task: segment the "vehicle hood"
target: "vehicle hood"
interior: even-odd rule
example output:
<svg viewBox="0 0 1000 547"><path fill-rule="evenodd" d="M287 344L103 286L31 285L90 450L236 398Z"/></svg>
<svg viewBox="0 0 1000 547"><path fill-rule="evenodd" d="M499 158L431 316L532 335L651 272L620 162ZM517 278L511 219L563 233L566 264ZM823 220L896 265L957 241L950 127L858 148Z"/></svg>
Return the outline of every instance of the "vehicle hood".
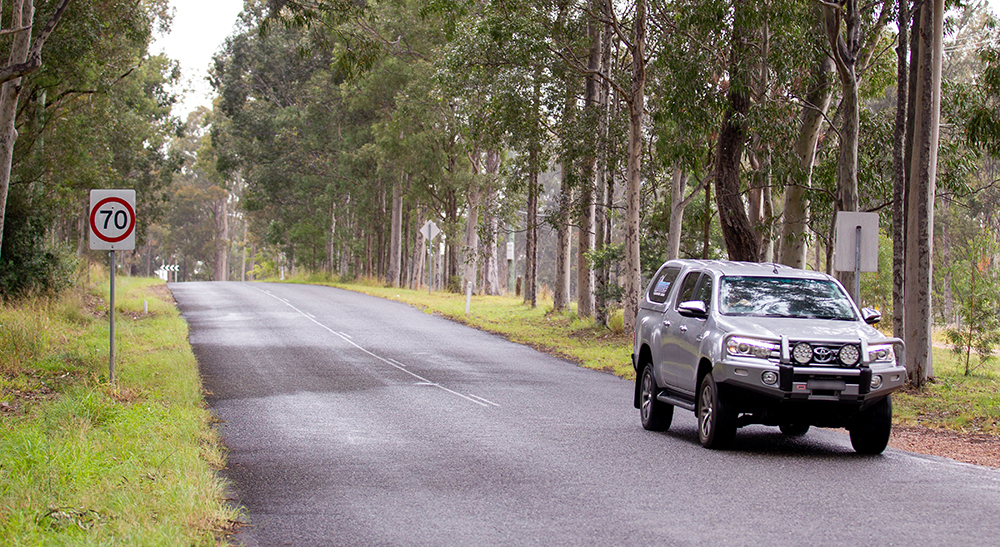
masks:
<svg viewBox="0 0 1000 547"><path fill-rule="evenodd" d="M717 316L720 330L729 333L738 333L778 339L784 334L789 340L843 341L865 339L869 341L886 338L881 332L861 321L846 321L818 319Z"/></svg>

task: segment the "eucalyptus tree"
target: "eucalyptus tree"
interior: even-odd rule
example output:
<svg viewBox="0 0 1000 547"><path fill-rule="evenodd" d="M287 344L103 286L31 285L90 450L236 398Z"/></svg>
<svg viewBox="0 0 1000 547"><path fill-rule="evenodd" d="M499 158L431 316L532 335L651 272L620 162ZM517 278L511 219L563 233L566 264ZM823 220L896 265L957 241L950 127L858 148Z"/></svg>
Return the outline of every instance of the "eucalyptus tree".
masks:
<svg viewBox="0 0 1000 547"><path fill-rule="evenodd" d="M840 113L841 125L838 129L839 155L837 174L837 211L859 211L858 169L858 148L860 125L860 110L859 85L879 45L883 30L892 19L894 3L890 0L865 4L856 0L845 0L839 3L822 3L825 30L830 46L830 51L841 85ZM853 271L840 272L840 279L847 286L852 286L854 282Z"/></svg>
<svg viewBox="0 0 1000 547"><path fill-rule="evenodd" d="M86 193L90 188L110 187L135 188L138 192L138 211L141 221L137 227L140 250L125 256L126 261L138 260L148 227L163 211L165 190L180 162L165 146L178 127L169 112L174 99L171 89L180 77L176 63L161 56L149 57L146 52L154 31L169 23L164 14L164 2L141 3L119 2L75 4L63 14L58 32L53 32L45 43L45 64L21 79L17 119L18 138L13 154L10 194L23 209L5 223L11 245L4 245L0 269L10 270L19 283L31 283L28 270L17 266L32 255L44 256L52 243L69 245L82 255L86 246ZM15 243L11 228L26 236L27 240ZM31 232L43 235L29 243Z"/></svg>
<svg viewBox="0 0 1000 547"><path fill-rule="evenodd" d="M907 317L904 327L904 340L907 346L906 366L910 382L918 387L923 385L932 374L932 267L933 215L937 169L941 103L941 76L943 57L944 15L944 0L929 0L913 7L913 36L920 38L911 43L911 70L913 74L913 95L908 106L908 116L912 121L912 137L907 139L909 166L907 181L906 263L904 277L904 298Z"/></svg>
<svg viewBox="0 0 1000 547"><path fill-rule="evenodd" d="M33 0L13 0L10 15L11 27L2 32L12 36L9 44L5 44L9 52L7 64L0 67L0 130L0 250L2 250L5 205L10 184L15 142L18 134L15 128L22 77L35 71L42 66L42 49L61 19L70 0L59 0L45 25L34 35L35 8Z"/></svg>

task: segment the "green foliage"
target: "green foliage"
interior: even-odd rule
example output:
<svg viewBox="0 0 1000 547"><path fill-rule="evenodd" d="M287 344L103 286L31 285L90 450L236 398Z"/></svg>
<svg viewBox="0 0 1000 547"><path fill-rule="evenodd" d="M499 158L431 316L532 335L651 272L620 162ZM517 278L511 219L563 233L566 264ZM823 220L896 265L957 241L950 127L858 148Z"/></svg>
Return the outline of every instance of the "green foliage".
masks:
<svg viewBox="0 0 1000 547"><path fill-rule="evenodd" d="M3 246L0 250L0 299L18 298L34 294L55 294L70 286L78 261L77 257L61 245L54 245L44 236L53 219L53 211L44 209L46 199L36 191L36 187L14 186L8 195L4 226Z"/></svg>
<svg viewBox="0 0 1000 547"><path fill-rule="evenodd" d="M956 267L951 270L952 291L956 304L959 324L944 331L956 354L964 354L966 376L972 371L971 354L975 350L981 365L994 360L994 350L1000 343L1000 280L994 260L1000 248L991 233L981 232L967 245L965 256L958 258Z"/></svg>

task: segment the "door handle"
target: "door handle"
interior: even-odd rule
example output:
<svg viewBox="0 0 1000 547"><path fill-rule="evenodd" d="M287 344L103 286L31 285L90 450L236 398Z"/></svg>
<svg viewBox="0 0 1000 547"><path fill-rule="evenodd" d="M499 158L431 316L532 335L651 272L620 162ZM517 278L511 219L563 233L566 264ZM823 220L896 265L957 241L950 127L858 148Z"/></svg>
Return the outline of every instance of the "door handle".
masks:
<svg viewBox="0 0 1000 547"><path fill-rule="evenodd" d="M679 330L682 332L687 332L688 328L686 325L681 325L680 327L679 325Z"/></svg>
<svg viewBox="0 0 1000 547"><path fill-rule="evenodd" d="M669 328L671 325L671 321L669 320L663 320L662 323L664 327Z"/></svg>

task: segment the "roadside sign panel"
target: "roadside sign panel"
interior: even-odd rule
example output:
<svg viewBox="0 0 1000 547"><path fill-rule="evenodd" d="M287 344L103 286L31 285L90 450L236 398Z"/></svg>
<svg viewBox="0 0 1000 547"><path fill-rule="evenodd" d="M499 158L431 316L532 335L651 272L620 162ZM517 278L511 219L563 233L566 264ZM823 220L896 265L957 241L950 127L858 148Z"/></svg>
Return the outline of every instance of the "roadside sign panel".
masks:
<svg viewBox="0 0 1000 547"><path fill-rule="evenodd" d="M135 226L136 222L135 207L135 190L92 190L90 194L90 250L135 250Z"/></svg>
<svg viewBox="0 0 1000 547"><path fill-rule="evenodd" d="M440 232L440 230L434 222L429 219L423 226L419 232L428 240L433 240Z"/></svg>
<svg viewBox="0 0 1000 547"><path fill-rule="evenodd" d="M860 248L860 272L878 272L879 218L878 213L850 212L837 212L836 224L835 255L835 271L848 271L855 270L857 265L857 249ZM857 236L860 227L860 240Z"/></svg>

